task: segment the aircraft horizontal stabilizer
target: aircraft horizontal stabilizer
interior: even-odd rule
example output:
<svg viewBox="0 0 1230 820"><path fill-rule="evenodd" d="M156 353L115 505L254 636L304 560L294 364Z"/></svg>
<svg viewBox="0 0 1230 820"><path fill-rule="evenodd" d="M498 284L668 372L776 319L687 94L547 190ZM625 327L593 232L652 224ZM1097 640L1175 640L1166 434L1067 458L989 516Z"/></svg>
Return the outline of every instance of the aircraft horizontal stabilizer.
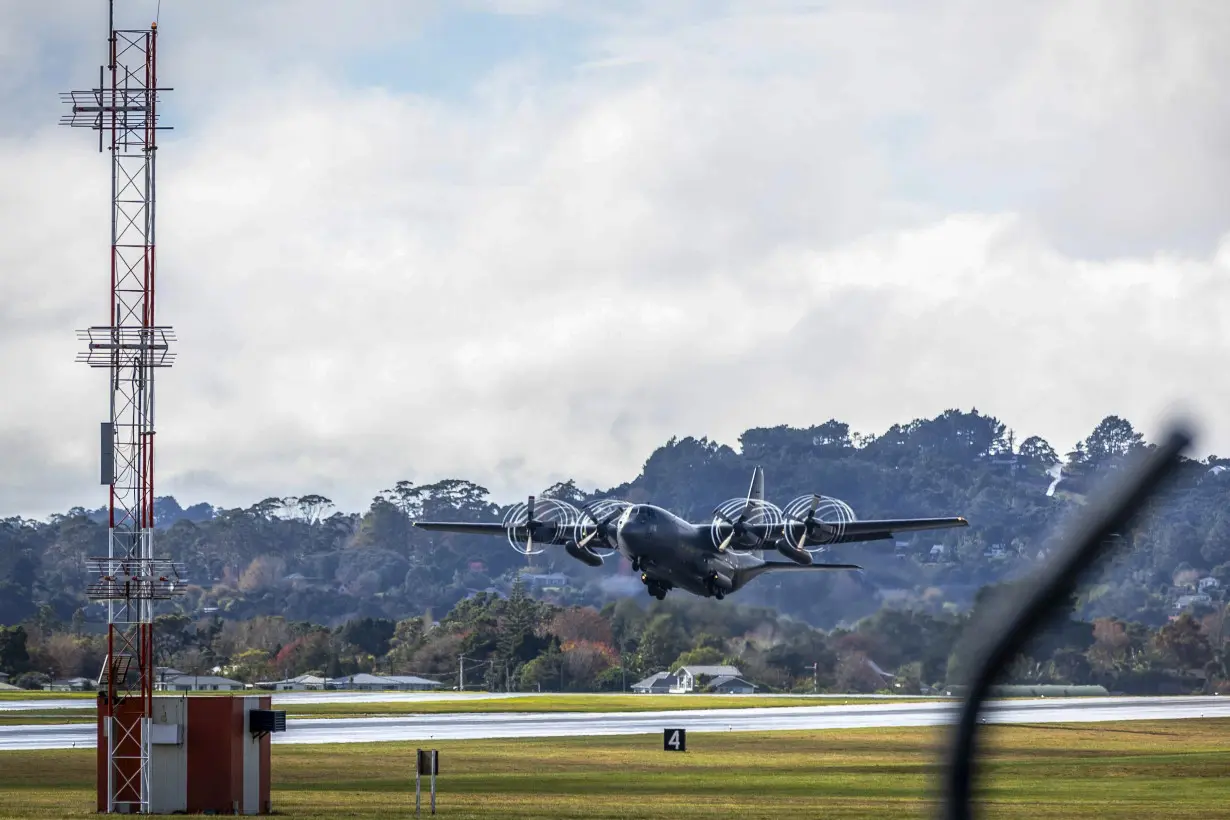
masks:
<svg viewBox="0 0 1230 820"><path fill-rule="evenodd" d="M831 571L862 571L863 567L853 564L839 564L825 563L802 564L791 562L776 561L767 563L738 571L747 581L767 572L776 571L808 571L812 570Z"/></svg>

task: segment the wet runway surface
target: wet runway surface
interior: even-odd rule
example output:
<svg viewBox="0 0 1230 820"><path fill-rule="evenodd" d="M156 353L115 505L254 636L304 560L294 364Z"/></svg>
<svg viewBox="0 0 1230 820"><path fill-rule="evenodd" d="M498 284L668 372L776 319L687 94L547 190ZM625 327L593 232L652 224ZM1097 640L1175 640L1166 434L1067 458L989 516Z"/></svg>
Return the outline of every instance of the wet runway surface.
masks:
<svg viewBox="0 0 1230 820"><path fill-rule="evenodd" d="M931 726L954 722L959 704L952 702L874 703L876 704L609 713L467 713L408 715L384 718L309 718L288 720L287 732L273 735L274 743L318 744L531 737L599 736L658 733L667 728L683 728L693 732L764 731ZM1073 723L1177 719L1230 718L1230 697L1198 697L1115 698L1111 697L991 701L982 712L988 723ZM74 748L93 748L96 729L92 724L0 726L0 750ZM389 693L371 693L373 700L352 702L391 702ZM306 694L307 699L318 701L319 695ZM279 704L292 702L278 697ZM325 693L347 695L369 693Z"/></svg>

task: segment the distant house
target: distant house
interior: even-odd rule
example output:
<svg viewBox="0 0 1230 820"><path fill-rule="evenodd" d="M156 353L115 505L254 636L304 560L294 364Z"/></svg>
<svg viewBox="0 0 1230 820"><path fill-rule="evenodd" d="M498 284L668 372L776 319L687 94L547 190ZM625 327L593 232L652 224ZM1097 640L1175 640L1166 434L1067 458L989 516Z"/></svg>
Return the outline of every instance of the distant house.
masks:
<svg viewBox="0 0 1230 820"><path fill-rule="evenodd" d="M0 684L5 684L9 682L10 677L8 673L0 672Z"/></svg>
<svg viewBox="0 0 1230 820"><path fill-rule="evenodd" d="M185 673L179 670L169 667L155 667L155 677L154 675L155 684L185 675Z"/></svg>
<svg viewBox="0 0 1230 820"><path fill-rule="evenodd" d="M177 676L170 676L161 681L155 682L155 690L162 691L186 692L193 691L241 691L246 688L244 683L215 675L202 675L182 674Z"/></svg>
<svg viewBox="0 0 1230 820"><path fill-rule="evenodd" d="M1220 582L1215 578L1211 576L1207 576L1198 580L1198 590L1201 592L1207 592L1219 589L1220 587Z"/></svg>
<svg viewBox="0 0 1230 820"><path fill-rule="evenodd" d="M713 679L708 686L714 693L725 694L753 694L757 687L740 677L732 676L724 676Z"/></svg>
<svg viewBox="0 0 1230 820"><path fill-rule="evenodd" d="M331 680L336 687L361 691L424 691L436 689L442 686L440 682L415 676L407 676L395 675L379 676L366 673L362 673L351 676Z"/></svg>
<svg viewBox="0 0 1230 820"><path fill-rule="evenodd" d="M667 672L659 672L631 686L631 690L636 693L647 694L669 694L676 685L677 679Z"/></svg>
<svg viewBox="0 0 1230 820"><path fill-rule="evenodd" d="M677 681L671 692L676 693L685 693L703 690L713 679L724 677L741 677L741 671L735 667L719 665L709 666L698 665L681 667L673 674Z"/></svg>
<svg viewBox="0 0 1230 820"><path fill-rule="evenodd" d="M308 674L304 674L292 678L276 681L262 681L254 684L259 688L277 691L289 691L322 690L328 688L329 681L324 677Z"/></svg>
<svg viewBox="0 0 1230 820"><path fill-rule="evenodd" d="M519 577L533 588L538 589L552 587L565 587L569 585L569 580L568 576L562 573L540 574L534 574L522 573Z"/></svg>
<svg viewBox="0 0 1230 820"><path fill-rule="evenodd" d="M94 688L94 681L83 677L74 677L74 678L55 680L50 683L46 684L42 687L44 691L69 692L78 692L90 690Z"/></svg>
<svg viewBox="0 0 1230 820"><path fill-rule="evenodd" d="M1211 605L1212 601L1211 596L1206 593L1198 593L1180 596L1173 606L1176 611L1181 611L1193 605Z"/></svg>

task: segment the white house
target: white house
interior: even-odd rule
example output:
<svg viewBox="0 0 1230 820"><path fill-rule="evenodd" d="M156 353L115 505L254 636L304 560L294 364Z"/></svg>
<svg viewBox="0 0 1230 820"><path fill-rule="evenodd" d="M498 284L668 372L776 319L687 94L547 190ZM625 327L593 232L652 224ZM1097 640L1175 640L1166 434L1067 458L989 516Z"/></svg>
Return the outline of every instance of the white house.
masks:
<svg viewBox="0 0 1230 820"><path fill-rule="evenodd" d="M741 677L741 671L735 667L719 665L709 666L696 665L682 667L675 672L676 685L669 690L673 693L685 693L703 690L712 679L724 677Z"/></svg>
<svg viewBox="0 0 1230 820"><path fill-rule="evenodd" d="M187 692L192 691L241 691L245 689L244 683L214 675L199 675L184 674L177 676L171 676L155 683L155 689L161 691Z"/></svg>
<svg viewBox="0 0 1230 820"><path fill-rule="evenodd" d="M1211 576L1207 576L1198 580L1198 590L1203 593L1219 589L1220 587L1220 582L1215 578Z"/></svg>
<svg viewBox="0 0 1230 820"><path fill-rule="evenodd" d="M1211 596L1206 593L1199 593L1180 596L1174 604L1173 607L1175 611L1180 611L1192 605L1211 605L1212 601Z"/></svg>

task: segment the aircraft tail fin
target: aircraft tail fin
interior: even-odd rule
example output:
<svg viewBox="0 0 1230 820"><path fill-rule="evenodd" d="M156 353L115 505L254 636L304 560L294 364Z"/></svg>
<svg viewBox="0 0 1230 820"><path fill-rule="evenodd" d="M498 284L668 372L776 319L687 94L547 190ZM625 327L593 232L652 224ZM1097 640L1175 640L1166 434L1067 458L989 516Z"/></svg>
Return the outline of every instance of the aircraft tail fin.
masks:
<svg viewBox="0 0 1230 820"><path fill-rule="evenodd" d="M753 503L763 503L764 499L764 477L763 470L758 464L754 469L750 486L748 492L748 508L752 507ZM756 550L757 557L764 561L765 555L765 550Z"/></svg>
<svg viewBox="0 0 1230 820"><path fill-rule="evenodd" d="M760 466L756 466L754 470L752 480L749 487L748 496L749 501L760 502L764 502L764 480L763 471Z"/></svg>

